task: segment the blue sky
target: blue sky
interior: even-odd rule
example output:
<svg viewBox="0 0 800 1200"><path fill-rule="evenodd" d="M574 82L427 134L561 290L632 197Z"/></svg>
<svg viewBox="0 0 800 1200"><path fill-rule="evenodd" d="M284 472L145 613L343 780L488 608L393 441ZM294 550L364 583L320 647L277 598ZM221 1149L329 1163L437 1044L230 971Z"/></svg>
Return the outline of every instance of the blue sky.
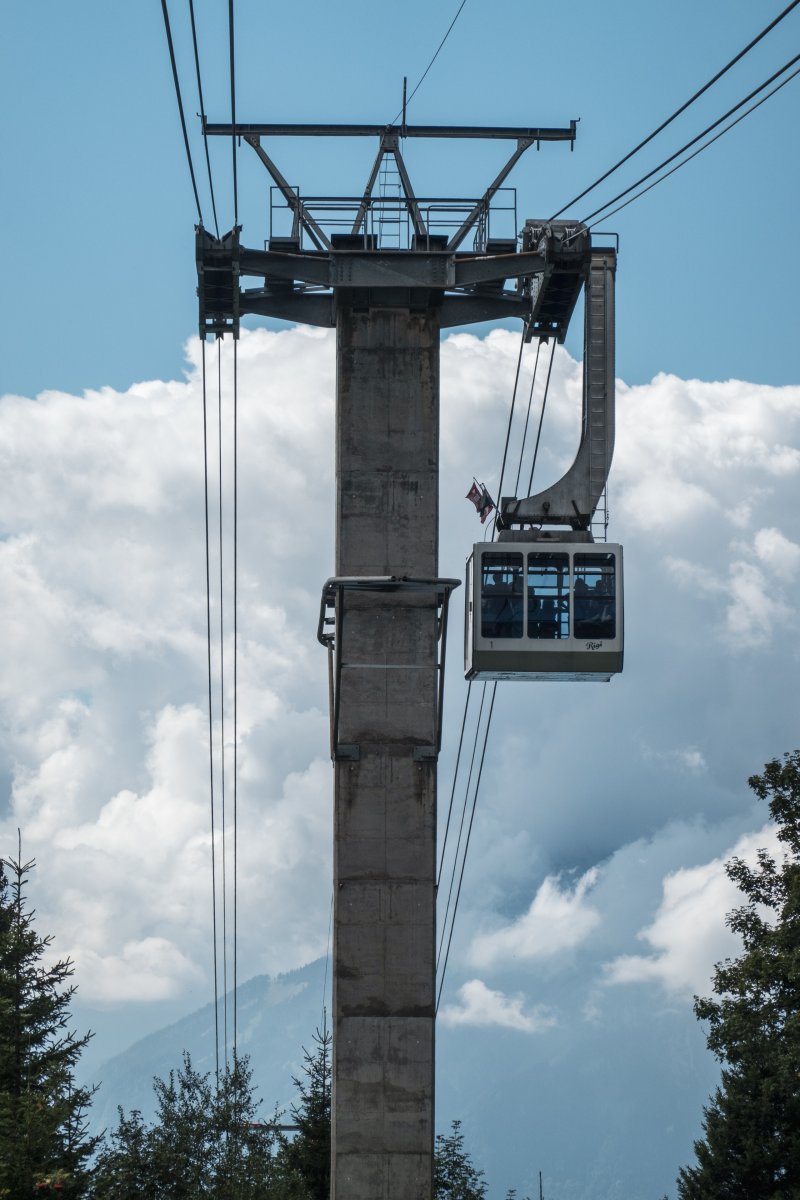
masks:
<svg viewBox="0 0 800 1200"><path fill-rule="evenodd" d="M181 371L181 343L194 329L193 204L178 122L159 4L117 5L85 0L78 6L35 3L6 13L3 50L6 266L2 327L14 353L5 364L4 387L30 395L46 387L124 386L138 378L171 376ZM544 218L574 195L666 117L777 13L777 7L678 1L667 7L625 1L606 7L582 1L562 10L516 0L486 7L469 0L446 45L411 105L410 118L425 123L563 124L581 118L575 153L557 145L530 152L513 175L522 214ZM797 352L792 284L800 253L788 230L799 185L794 145L799 90L794 82L693 163L612 220L622 239L618 366L629 382L644 382L661 369L702 378L740 377L779 383L794 379ZM237 13L237 104L240 120L383 121L397 113L404 74L414 85L458 6L412 0L400 11L351 3L304 5L302 20L290 6L239 1ZM800 14L794 12L716 87L610 183L631 181L714 119L794 55L800 36ZM374 153L371 144L280 143L276 152L286 174L308 193L349 193L360 188ZM489 145L415 145L407 153L418 192L478 194L493 175L503 149ZM226 5L200 0L196 5L207 112L212 120L229 114ZM246 146L240 154L242 235L256 245L264 235L267 176ZM188 115L197 112L186 4L173 4L173 25ZM214 161L222 225L232 224L229 146L218 146ZM200 167L196 120L192 140Z"/></svg>
<svg viewBox="0 0 800 1200"><path fill-rule="evenodd" d="M564 1086L618 1044L630 1047L631 1138L660 1137L661 1162L623 1195L661 1195L687 1156L709 1083L709 1062L677 1079L671 1048L699 1044L690 996L707 988L713 962L730 951L723 858L769 842L745 777L796 742L800 438L796 291L797 81L681 172L613 220L622 242L618 280L618 440L611 482L612 538L626 544L626 672L606 688L501 686L481 800L443 1004L441 1052L458 1061L458 1037L478 1037L520 1069L519 1092ZM209 999L204 565L192 201L159 6L86 3L76 6L30 4L6 13L3 47L5 274L0 419L0 620L14 649L0 672L0 764L3 854L15 848L17 825L41 868L34 899L43 924L77 963L79 1020L98 1029L91 1064ZM325 953L329 914L330 808L325 657L314 641L320 586L333 567L333 338L322 331L253 327L241 341L241 747L243 975L290 970ZM513 176L521 216L546 217L652 129L778 12L741 3L576 5L561 11L511 1L487 9L470 0L409 113L419 123L562 124L581 117L575 153L555 144L527 154ZM296 11L239 0L237 102L240 120L379 121L397 112L404 73L415 83L458 6L454 3L383 8L312 3ZM496 485L518 345L516 329L452 335L442 351L442 574L458 576L480 525L463 497L473 473ZM619 178L621 187L707 124L799 50L800 9ZM500 146L412 144L406 154L418 192L478 194L500 166ZM275 157L304 192L353 193L364 183L373 145L279 143ZM556 359L539 466L556 479L573 455L581 406L578 327ZM228 117L226 5L196 3L209 118ZM523 1136L493 1102L493 1139L474 1084L466 1124L491 1170ZM257 246L266 233L266 177L245 147L239 157L243 241ZM457 626L451 638L441 792L447 798L464 697ZM545 1136L536 1159L575 1200L612 1195L586 1163L548 1163ZM195 111L186 10L171 6L187 110ZM213 148L222 226L231 223L230 146ZM596 1145L612 1147L614 1113L581 1112ZM461 1094L442 1075L441 1117L457 1116ZM289 520L274 498L302 499L303 521ZM684 1114L675 1128L664 1121L671 1103Z"/></svg>

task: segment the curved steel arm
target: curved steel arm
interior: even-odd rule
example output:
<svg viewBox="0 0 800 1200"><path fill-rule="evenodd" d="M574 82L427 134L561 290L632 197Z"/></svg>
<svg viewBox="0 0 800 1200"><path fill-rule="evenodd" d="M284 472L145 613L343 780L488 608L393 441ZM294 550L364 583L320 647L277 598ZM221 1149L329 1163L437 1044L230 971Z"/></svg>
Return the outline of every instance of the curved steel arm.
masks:
<svg viewBox="0 0 800 1200"><path fill-rule="evenodd" d="M574 462L562 479L538 494L524 499L501 498L498 525L500 529L529 524L568 525L575 529L588 529L593 515L605 487L613 455L614 433L615 367L614 360L614 288L617 253L612 249L592 249L585 289L585 330L582 431L580 444Z"/></svg>

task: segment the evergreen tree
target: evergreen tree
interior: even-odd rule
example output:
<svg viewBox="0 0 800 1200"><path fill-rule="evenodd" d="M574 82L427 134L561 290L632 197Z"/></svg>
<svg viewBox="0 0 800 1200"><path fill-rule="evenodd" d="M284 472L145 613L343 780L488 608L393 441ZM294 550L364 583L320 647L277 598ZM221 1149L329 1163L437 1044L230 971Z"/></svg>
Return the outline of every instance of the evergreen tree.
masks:
<svg viewBox="0 0 800 1200"><path fill-rule="evenodd" d="M74 1086L74 1069L92 1034L78 1038L68 1027L70 1002L76 989L69 983L74 965L67 958L47 967L44 962L53 938L39 936L33 925L34 912L27 909L25 889L34 861L22 863L20 859L0 861L0 1195L20 1200L52 1193L67 1197L84 1196L89 1176L87 1162L97 1142L87 1135L86 1112L91 1099L91 1090Z"/></svg>
<svg viewBox="0 0 800 1200"><path fill-rule="evenodd" d="M309 1200L328 1200L330 1192L331 1144L331 1035L324 1023L322 1031L318 1029L314 1033L315 1050L310 1052L303 1047L304 1062L302 1078L293 1077L293 1082L299 1093L299 1101L291 1106L291 1112L294 1122L299 1128L293 1140L284 1142L281 1156L289 1171L297 1176L303 1183Z"/></svg>
<svg viewBox="0 0 800 1200"><path fill-rule="evenodd" d="M485 1200L487 1192L483 1171L476 1169L469 1153L464 1147L464 1138L459 1120L453 1120L450 1135L437 1134L434 1162L434 1200Z"/></svg>
<svg viewBox="0 0 800 1200"><path fill-rule="evenodd" d="M127 1115L119 1108L118 1123L97 1161L93 1196L98 1200L193 1200L206 1197L215 1200L305 1200L304 1193L273 1154L278 1140L273 1127L258 1120L259 1103L253 1092L250 1067L246 1058L237 1060L221 1076L216 1088L208 1074L198 1073L186 1052L179 1071L171 1071L167 1080L154 1079L158 1108L154 1122L148 1127L137 1110Z"/></svg>
<svg viewBox="0 0 800 1200"><path fill-rule="evenodd" d="M800 750L766 764L763 775L750 777L749 785L760 799L767 801L785 852L780 862L760 849L755 868L734 857L725 868L747 900L727 916L727 925L743 939L743 954L716 966L713 987L716 998L695 998L695 1015L709 1023L708 1046L723 1065L721 1083L704 1112L704 1138L694 1143L697 1165L680 1170L677 1193L684 1200L795 1200L800 1194Z"/></svg>
<svg viewBox="0 0 800 1200"><path fill-rule="evenodd" d="M140 1111L134 1110L127 1116L119 1106L117 1127L109 1134L109 1141L103 1143L95 1167L91 1196L111 1200L124 1197L135 1197L139 1200L156 1200L158 1193L157 1184L151 1169L151 1153L150 1132L144 1122Z"/></svg>

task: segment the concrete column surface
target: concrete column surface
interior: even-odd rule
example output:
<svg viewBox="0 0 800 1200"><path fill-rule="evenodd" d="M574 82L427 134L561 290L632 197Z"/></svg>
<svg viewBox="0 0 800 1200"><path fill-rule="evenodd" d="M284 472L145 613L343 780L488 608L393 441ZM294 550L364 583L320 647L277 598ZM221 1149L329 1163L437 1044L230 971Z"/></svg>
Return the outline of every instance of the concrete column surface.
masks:
<svg viewBox="0 0 800 1200"><path fill-rule="evenodd" d="M431 1200L434 1130L436 762L432 754L436 730L436 603L431 593L344 592L336 619L342 659L339 741L358 747L358 759L335 763L334 840L332 1197L336 1200ZM337 315L337 575L436 577L438 561L439 327L435 309L360 308L340 294Z"/></svg>

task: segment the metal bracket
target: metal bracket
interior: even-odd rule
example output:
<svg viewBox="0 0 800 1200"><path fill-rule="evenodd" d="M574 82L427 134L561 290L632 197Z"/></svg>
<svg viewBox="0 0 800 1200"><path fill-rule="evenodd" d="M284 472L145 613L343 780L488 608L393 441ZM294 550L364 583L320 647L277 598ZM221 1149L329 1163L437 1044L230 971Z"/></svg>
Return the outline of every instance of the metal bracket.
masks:
<svg viewBox="0 0 800 1200"><path fill-rule="evenodd" d="M591 248L585 285L583 404L581 440L574 462L562 478L541 492L526 498L501 497L497 530L528 525L570 526L573 530L589 530L593 516L606 485L614 449L615 372L614 367L614 288L617 252L611 248ZM551 308L547 320L556 309Z"/></svg>
<svg viewBox="0 0 800 1200"><path fill-rule="evenodd" d="M521 253L516 252L516 191L503 185L515 164L529 148L551 141L575 143L576 121L565 127L487 127L258 124L215 125L203 119L203 132L209 136L243 137L265 167L291 218L290 236L274 236L270 217L269 251L240 248L238 229L218 240L198 229L197 257L201 336L238 334L240 315L259 315L329 327L335 324L335 297L341 289L370 289L370 304L406 307L410 300L396 289L425 288L441 311L441 327L520 316L531 335L564 337L575 296L574 263L584 248L564 234L565 222L526 222ZM304 196L290 184L262 143L262 138L307 136L378 137L378 151L363 193L355 197ZM458 138L514 141L515 148L481 198L423 197L415 193L400 146L406 138ZM394 159L402 194L374 196L381 165L387 156ZM534 247L540 240L549 254L558 241L558 263L554 266ZM240 277L258 277L261 286L240 290ZM396 229L397 243L381 240L384 226ZM491 220L515 223L498 239L498 230ZM468 237L472 240L472 250L460 250ZM511 204L504 193L515 193Z"/></svg>
<svg viewBox="0 0 800 1200"><path fill-rule="evenodd" d="M437 675L435 710L435 740L433 744L415 746L413 752L414 761L435 760L441 748L447 620L450 593L460 585L460 580L449 578L418 578L384 576L380 577L333 577L328 579L322 589L317 639L328 651L330 717L330 748L332 761L357 761L360 756L360 746L352 744L339 743L340 690L342 666L342 647L345 610L344 595L349 591L394 593L401 592L430 593L436 602L436 640L441 649L434 669Z"/></svg>
<svg viewBox="0 0 800 1200"><path fill-rule="evenodd" d="M240 226L235 227L221 238L214 238L199 224L196 228L196 262L198 275L199 333L204 340L210 332L220 338L230 331L235 339L239 337L240 297L239 279L240 271Z"/></svg>
<svg viewBox="0 0 800 1200"><path fill-rule="evenodd" d="M558 343L563 344L575 305L588 277L591 247L591 239L587 226L578 222L544 222L528 219L522 232L522 252L539 254L545 263L542 273L529 275L523 284L523 292L531 298L531 312L525 332L525 340L555 336Z"/></svg>

